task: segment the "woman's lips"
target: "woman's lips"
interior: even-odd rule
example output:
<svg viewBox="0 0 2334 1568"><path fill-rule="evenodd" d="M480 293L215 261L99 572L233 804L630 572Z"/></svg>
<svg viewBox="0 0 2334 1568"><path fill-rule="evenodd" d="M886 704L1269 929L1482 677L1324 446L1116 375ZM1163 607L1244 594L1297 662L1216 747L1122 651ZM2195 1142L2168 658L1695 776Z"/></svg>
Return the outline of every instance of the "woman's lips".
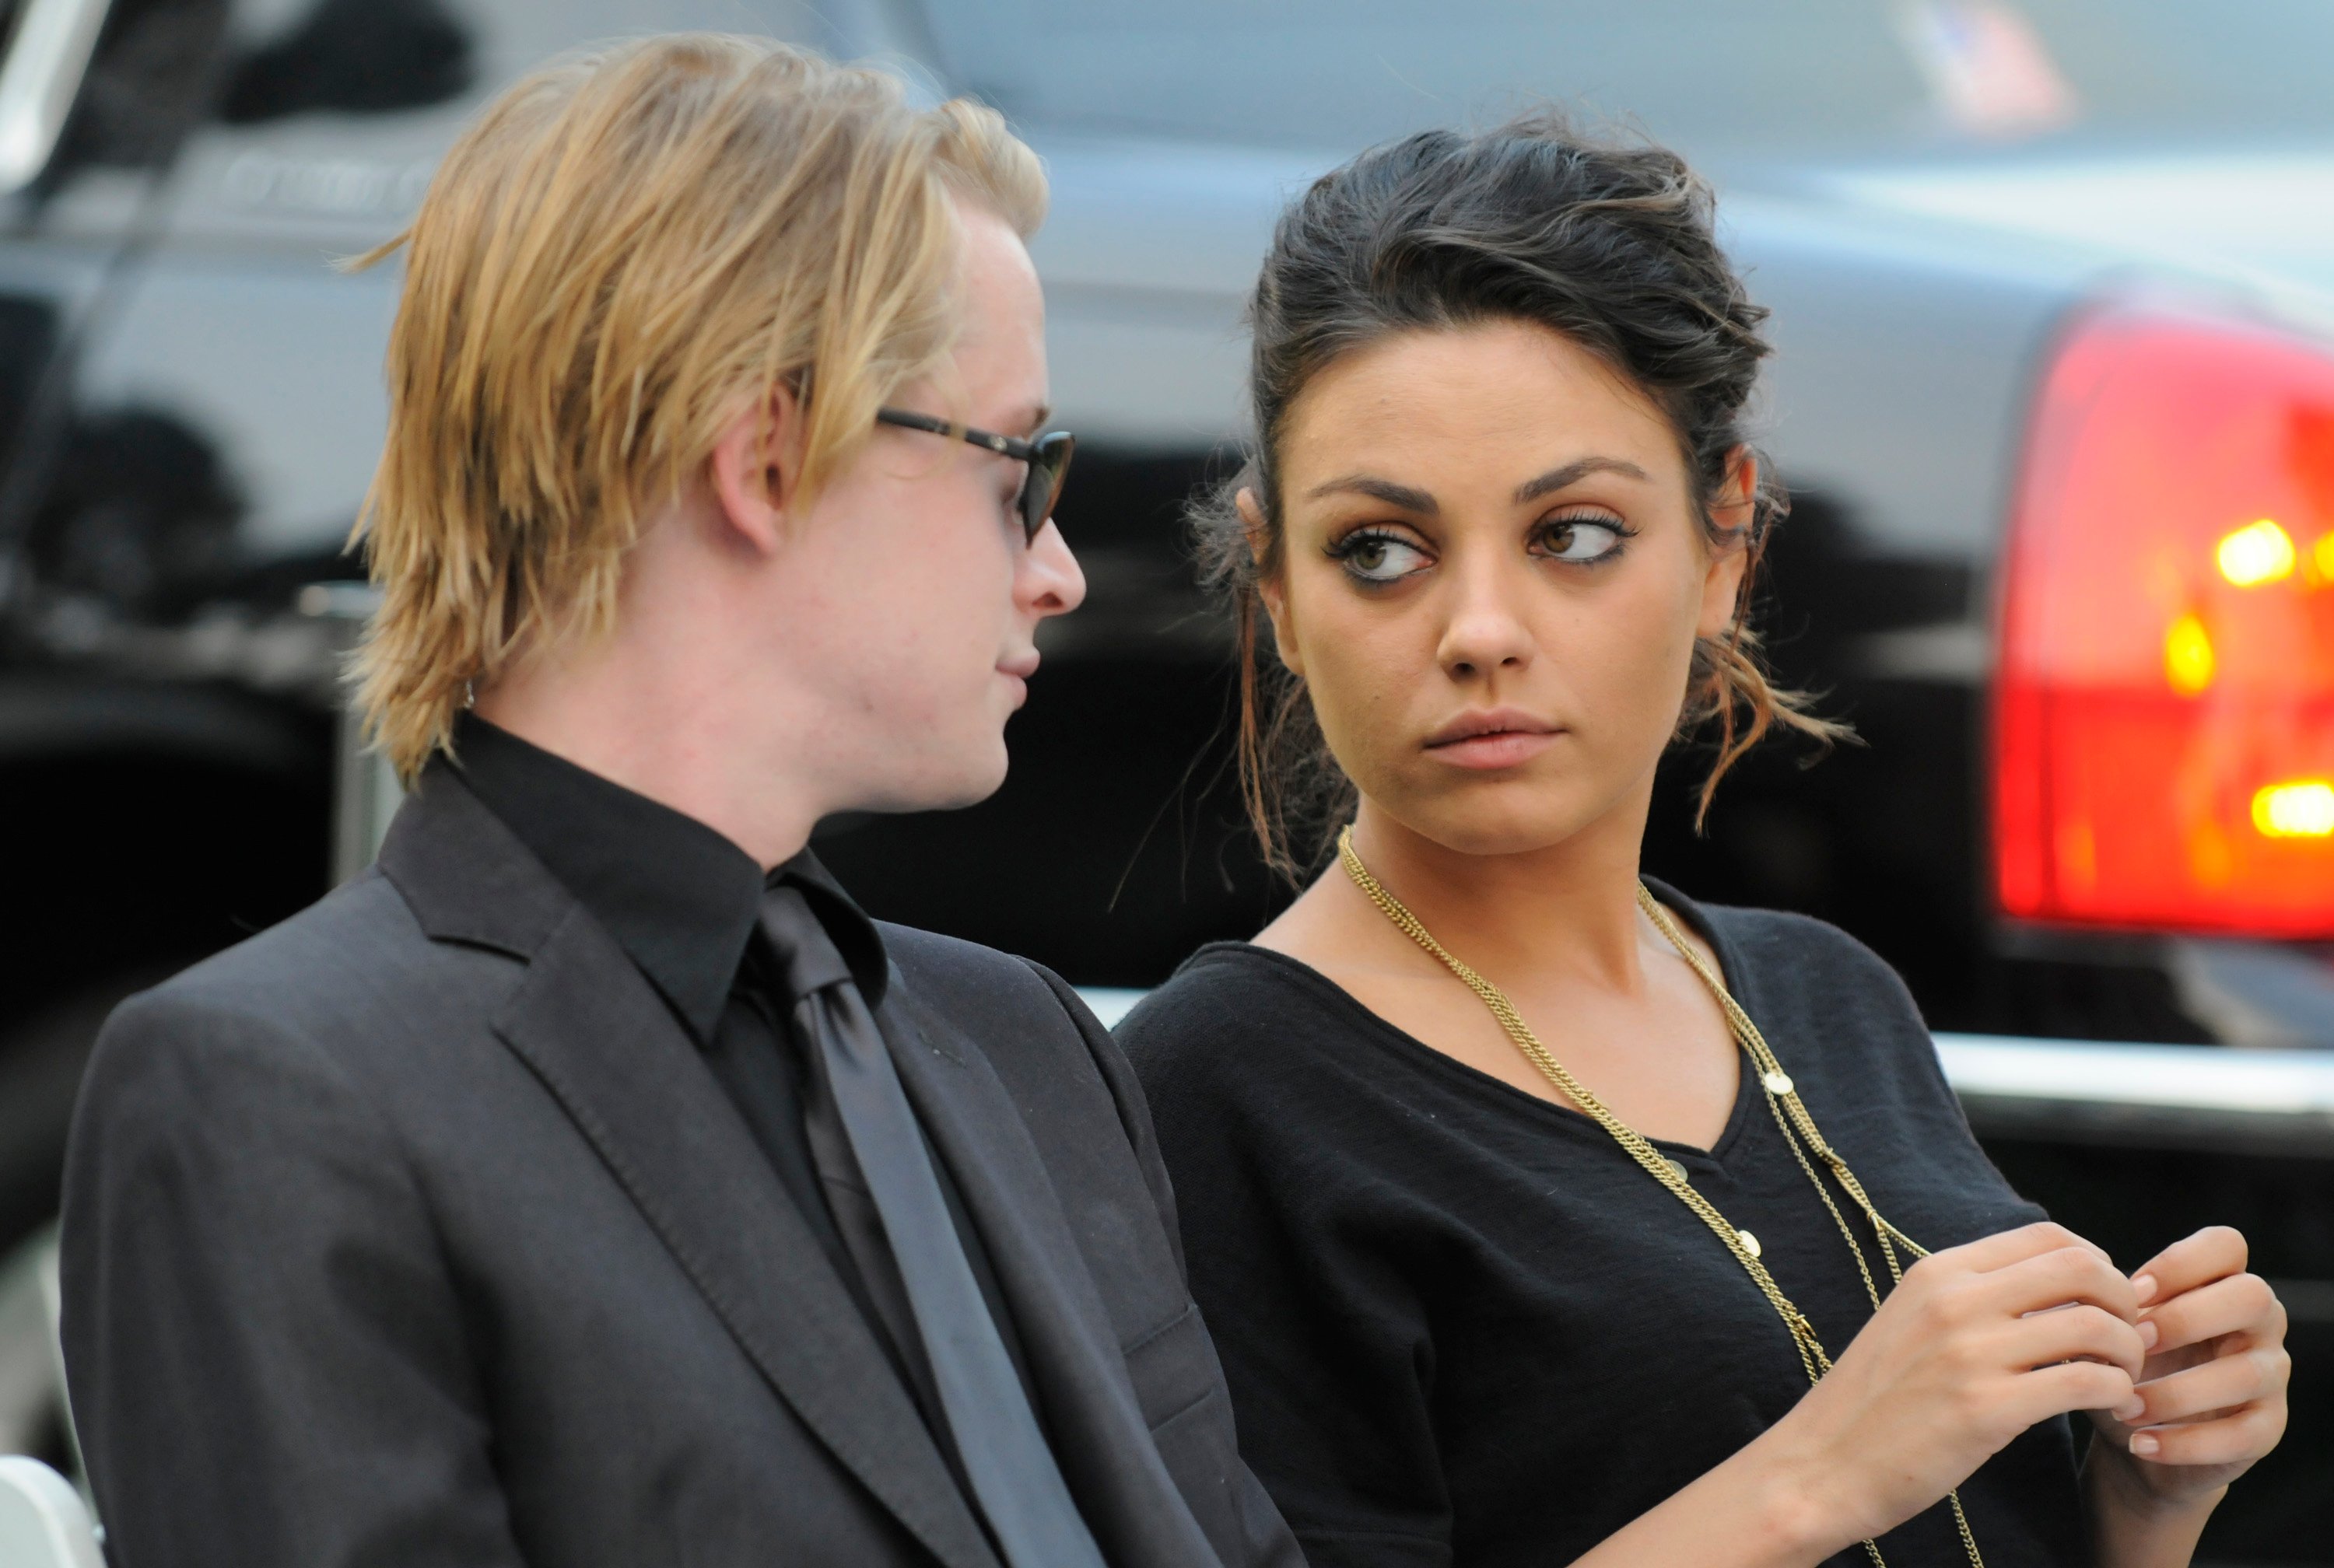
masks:
<svg viewBox="0 0 2334 1568"><path fill-rule="evenodd" d="M1548 748L1561 731L1560 727L1515 709L1466 714L1440 729L1425 744L1430 754L1454 765L1480 770L1495 770L1519 765Z"/></svg>
<svg viewBox="0 0 2334 1568"><path fill-rule="evenodd" d="M1471 769L1490 770L1511 767L1526 762L1546 749L1557 738L1554 732L1500 731L1430 745L1428 751L1437 759Z"/></svg>

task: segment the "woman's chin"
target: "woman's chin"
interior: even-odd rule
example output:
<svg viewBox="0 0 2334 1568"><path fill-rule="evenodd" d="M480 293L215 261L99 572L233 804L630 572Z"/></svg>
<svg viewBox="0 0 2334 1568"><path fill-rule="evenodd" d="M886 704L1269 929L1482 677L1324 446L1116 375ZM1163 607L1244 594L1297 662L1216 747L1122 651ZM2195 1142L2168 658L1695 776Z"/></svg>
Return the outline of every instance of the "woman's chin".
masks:
<svg viewBox="0 0 2334 1568"><path fill-rule="evenodd" d="M1534 788L1524 781L1479 777L1456 789L1447 785L1422 793L1388 812L1407 830L1452 852L1479 856L1506 856L1545 851L1575 839L1598 821L1600 813L1571 789L1552 789L1543 781Z"/></svg>

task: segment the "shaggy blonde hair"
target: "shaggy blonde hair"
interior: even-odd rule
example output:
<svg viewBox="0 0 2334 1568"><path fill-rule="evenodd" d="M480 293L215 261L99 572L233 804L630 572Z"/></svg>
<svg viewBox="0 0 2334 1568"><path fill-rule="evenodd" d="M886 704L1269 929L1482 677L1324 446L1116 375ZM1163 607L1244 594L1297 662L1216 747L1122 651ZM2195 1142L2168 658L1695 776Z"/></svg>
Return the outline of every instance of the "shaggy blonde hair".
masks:
<svg viewBox="0 0 2334 1568"><path fill-rule="evenodd" d="M612 626L622 557L653 512L701 474L720 430L744 409L784 385L805 400L806 495L846 465L871 431L874 412L901 385L938 370L954 341L960 236L954 198L993 209L1027 238L1043 219L1047 193L1038 161L993 111L961 100L918 110L892 77L764 39L681 34L610 46L557 61L511 87L467 130L441 164L410 228L350 265L367 266L404 247L407 270L387 358L391 410L386 447L355 533L383 597L354 665L359 701L373 740L408 783L449 736L467 689L493 677L521 648Z"/></svg>

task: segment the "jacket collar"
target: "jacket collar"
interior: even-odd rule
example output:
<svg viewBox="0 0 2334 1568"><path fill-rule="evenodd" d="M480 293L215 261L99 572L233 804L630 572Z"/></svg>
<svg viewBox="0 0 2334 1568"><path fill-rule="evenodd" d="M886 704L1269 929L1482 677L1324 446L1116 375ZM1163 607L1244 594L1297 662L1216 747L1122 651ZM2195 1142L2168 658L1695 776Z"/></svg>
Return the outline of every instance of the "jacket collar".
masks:
<svg viewBox="0 0 2334 1568"><path fill-rule="evenodd" d="M426 767L388 829L378 860L381 871L398 890L429 938L491 948L525 960L539 948L575 901L446 763L436 759Z"/></svg>
<svg viewBox="0 0 2334 1568"><path fill-rule="evenodd" d="M806 848L767 875L742 848L709 825L468 713L457 722L453 758L432 763L433 770L452 772L603 925L681 1017L700 1046L709 1043L755 931L765 886L795 885L804 891L872 1003L880 999L886 977L886 957L877 928Z"/></svg>
<svg viewBox="0 0 2334 1568"><path fill-rule="evenodd" d="M594 917L665 997L701 1044L710 1040L736 977L757 919L763 871L743 849L707 824L468 713L457 721L450 765L470 790Z"/></svg>

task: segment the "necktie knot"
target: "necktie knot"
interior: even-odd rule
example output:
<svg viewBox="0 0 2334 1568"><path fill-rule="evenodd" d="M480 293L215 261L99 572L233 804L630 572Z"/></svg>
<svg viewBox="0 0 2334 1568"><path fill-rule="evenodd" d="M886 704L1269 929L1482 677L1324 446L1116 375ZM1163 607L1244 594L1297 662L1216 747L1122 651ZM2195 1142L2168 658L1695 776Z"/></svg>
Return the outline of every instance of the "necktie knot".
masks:
<svg viewBox="0 0 2334 1568"><path fill-rule="evenodd" d="M761 903L758 924L782 969L790 998L799 1000L832 986L853 981L854 976L825 928L798 887L781 885L765 891Z"/></svg>

